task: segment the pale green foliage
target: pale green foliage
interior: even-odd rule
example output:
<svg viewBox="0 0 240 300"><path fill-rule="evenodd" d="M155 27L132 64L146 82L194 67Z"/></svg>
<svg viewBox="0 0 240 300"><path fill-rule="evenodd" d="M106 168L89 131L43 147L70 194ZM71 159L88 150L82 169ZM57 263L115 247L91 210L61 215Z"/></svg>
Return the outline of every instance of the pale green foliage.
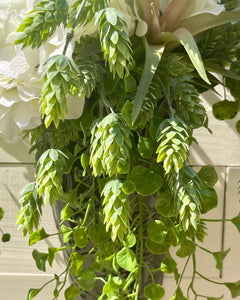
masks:
<svg viewBox="0 0 240 300"><path fill-rule="evenodd" d="M49 127L52 121L53 121L56 127L58 127L60 119L64 119L64 114L68 112L67 103L67 95L69 94L76 95L79 91L80 86L78 80L79 72L78 68L73 61L62 55L57 55L49 59L46 64L46 70L44 76L41 98L42 105L41 103L42 116L45 117L45 126Z"/></svg>
<svg viewBox="0 0 240 300"><path fill-rule="evenodd" d="M15 44L23 44L23 47L30 46L33 48L40 47L41 44L47 41L47 39L53 35L57 28L62 22L66 27L66 23L68 11L68 5L66 0L43 0L37 5L36 5L19 27L17 31L22 33L15 42Z"/></svg>
<svg viewBox="0 0 240 300"><path fill-rule="evenodd" d="M101 44L102 51L104 52L104 58L108 63L110 71L113 73L113 77L117 76L123 78L125 69L127 71L127 64L132 61L130 42L127 32L127 26L123 16L119 11L114 8L110 7L99 12L97 17L96 22L100 21L99 28L99 32Z"/></svg>
<svg viewBox="0 0 240 300"><path fill-rule="evenodd" d="M103 201L104 209L104 213L105 217L104 222L106 225L106 229L108 232L111 227L111 237L113 241L117 238L121 241L123 241L124 237L130 230L130 226L129 224L131 213L128 196L122 191L123 184L117 179L108 182L104 187L102 193L104 197Z"/></svg>
<svg viewBox="0 0 240 300"><path fill-rule="evenodd" d="M105 8L106 4L106 0L87 0L83 8L82 9L81 14L77 21L77 24L80 25L91 22L94 18L95 14L99 12L101 9ZM69 18L70 18L69 23L71 25L72 25L78 12L81 8L83 4L84 1L82 0L78 0L73 3Z"/></svg>
<svg viewBox="0 0 240 300"><path fill-rule="evenodd" d="M157 140L159 144L157 150L157 162L163 162L163 166L167 175L170 171L171 173L172 167L178 173L183 166L184 162L188 159L189 146L191 141L191 129L180 119L168 119L163 122L160 127L158 136Z"/></svg>
<svg viewBox="0 0 240 300"><path fill-rule="evenodd" d="M62 181L63 169L65 162L66 157L64 153L59 150L51 149L47 149L41 156L37 164L38 168L36 176L37 178L38 194L43 196L44 203L50 202L51 205L58 200L60 195L62 192Z"/></svg>
<svg viewBox="0 0 240 300"><path fill-rule="evenodd" d="M130 164L130 156L129 151L131 147L131 142L129 136L129 131L127 127L121 120L117 114L113 113L107 115L103 120L96 124L92 131L91 147L90 164L93 169L94 176L108 175L109 176L116 176L119 174L125 174L129 172Z"/></svg>
<svg viewBox="0 0 240 300"><path fill-rule="evenodd" d="M17 216L17 221L19 225L23 227L23 236L24 236L28 233L32 234L34 227L38 228L39 223L42 212L42 208L43 202L42 197L38 195L38 193L37 188L35 183L30 183L22 189L20 193L22 197L21 197L19 201L21 205L21 208Z"/></svg>

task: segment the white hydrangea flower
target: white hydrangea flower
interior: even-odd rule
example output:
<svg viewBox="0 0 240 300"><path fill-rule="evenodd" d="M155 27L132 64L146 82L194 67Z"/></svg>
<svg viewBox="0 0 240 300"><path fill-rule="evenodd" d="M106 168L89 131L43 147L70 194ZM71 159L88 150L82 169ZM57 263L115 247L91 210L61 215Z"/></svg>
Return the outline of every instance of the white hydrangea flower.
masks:
<svg viewBox="0 0 240 300"><path fill-rule="evenodd" d="M66 29L60 27L47 43L43 45L38 49L33 50L29 47L22 49L20 45L14 46L14 41L18 35L16 30L25 17L27 12L33 7L33 0L2 0L0 7L0 135L8 142L16 142L22 130L35 128L41 124L41 117L39 100L41 93L41 88L42 84L41 75L43 71L45 61L50 57L62 53L66 38ZM72 119L80 117L82 113L84 104L84 99L73 99L73 97L69 97L68 102L68 111L67 119ZM73 49L73 41L69 47L66 55L71 57Z"/></svg>

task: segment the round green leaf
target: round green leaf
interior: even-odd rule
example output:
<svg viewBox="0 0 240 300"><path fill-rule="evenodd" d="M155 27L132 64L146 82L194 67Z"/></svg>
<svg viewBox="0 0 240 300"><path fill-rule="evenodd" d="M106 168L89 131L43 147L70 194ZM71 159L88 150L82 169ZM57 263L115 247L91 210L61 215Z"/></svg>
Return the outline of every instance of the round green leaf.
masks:
<svg viewBox="0 0 240 300"><path fill-rule="evenodd" d="M240 120L237 121L235 126L239 134L240 132Z"/></svg>
<svg viewBox="0 0 240 300"><path fill-rule="evenodd" d="M134 233L131 232L131 233L126 236L123 241L123 245L126 247L130 248L134 246L136 243L136 238L134 234Z"/></svg>
<svg viewBox="0 0 240 300"><path fill-rule="evenodd" d="M206 188L202 188L200 191L202 197L201 201L202 211L201 211L203 214L206 213L212 209L217 207L218 203L218 197L216 192L213 187L208 187Z"/></svg>
<svg viewBox="0 0 240 300"><path fill-rule="evenodd" d="M177 263L170 257L166 257L162 260L160 268L162 272L168 273L172 273L175 272L175 271L177 267Z"/></svg>
<svg viewBox="0 0 240 300"><path fill-rule="evenodd" d="M85 290L90 290L94 288L95 286L96 276L94 270L92 268L88 268L81 271L80 271L79 275L77 279L77 282L80 287Z"/></svg>
<svg viewBox="0 0 240 300"><path fill-rule="evenodd" d="M156 202L155 207L158 213L163 216L167 217L171 217L175 215L175 211L174 198L170 190L166 190L162 192L161 191Z"/></svg>
<svg viewBox="0 0 240 300"><path fill-rule="evenodd" d="M136 188L134 183L130 180L126 180L123 185L122 187L122 191L127 195L129 195L135 192Z"/></svg>
<svg viewBox="0 0 240 300"><path fill-rule="evenodd" d="M90 239L90 240L96 244L104 243L105 242L109 240L110 236L108 232L106 232L105 227L105 226L101 224L97 224L97 225L89 227L87 231L87 235Z"/></svg>
<svg viewBox="0 0 240 300"><path fill-rule="evenodd" d="M2 236L2 242L6 242L10 241L11 235L8 233L4 233Z"/></svg>
<svg viewBox="0 0 240 300"><path fill-rule="evenodd" d="M180 245L179 249L177 250L176 255L182 258L186 257L192 254L196 251L196 247L194 243L191 240L185 239Z"/></svg>
<svg viewBox="0 0 240 300"><path fill-rule="evenodd" d="M162 185L163 181L162 177L158 174L153 171L142 166L137 166L132 170L130 178L134 183L136 187L136 191L141 195L146 196L152 195L154 193L159 190Z"/></svg>
<svg viewBox="0 0 240 300"><path fill-rule="evenodd" d="M122 158L120 158L117 163L117 172L120 174L127 174L129 172L130 166L128 161Z"/></svg>
<svg viewBox="0 0 240 300"><path fill-rule="evenodd" d="M142 157L147 159L151 157L153 153L154 143L154 142L152 138L142 137L140 135L138 145L138 150L140 154Z"/></svg>
<svg viewBox="0 0 240 300"><path fill-rule="evenodd" d="M125 247L119 251L116 256L117 262L119 266L125 270L129 271L130 272L135 268L137 261L136 262L136 257L134 253L131 249Z"/></svg>
<svg viewBox="0 0 240 300"><path fill-rule="evenodd" d="M80 295L82 291L77 288L74 284L73 284L69 286L65 291L64 295L66 300L76 300L79 295Z"/></svg>
<svg viewBox="0 0 240 300"><path fill-rule="evenodd" d="M4 209L3 211L2 207L0 207L0 220L3 218L4 214Z"/></svg>
<svg viewBox="0 0 240 300"><path fill-rule="evenodd" d="M169 246L169 244L165 242L163 243L156 243L152 241L148 238L147 237L145 244L147 248L151 253L159 255L159 254L163 254L164 253L168 250Z"/></svg>
<svg viewBox="0 0 240 300"><path fill-rule="evenodd" d="M161 285L153 283L144 288L144 293L145 297L149 300L160 300L164 296L165 292L164 288Z"/></svg>
<svg viewBox="0 0 240 300"><path fill-rule="evenodd" d="M222 100L224 101L221 101L214 103L212 107L213 113L215 117L216 118L220 120L232 119L237 115L238 109L236 104L237 103L232 101L226 100Z"/></svg>
<svg viewBox="0 0 240 300"><path fill-rule="evenodd" d="M213 187L217 182L218 180L218 176L216 171L213 166L209 165L205 165L207 166L203 166L198 173L198 175L202 181L206 182L209 186Z"/></svg>
<svg viewBox="0 0 240 300"><path fill-rule="evenodd" d="M148 238L152 241L156 243L161 243L164 241L167 234L167 229L164 225L160 220L154 220L148 225L147 230L147 232Z"/></svg>
<svg viewBox="0 0 240 300"><path fill-rule="evenodd" d="M74 241L79 248L83 248L87 246L88 243L88 239L86 234L84 228L83 228L80 227L75 230L74 229L73 235Z"/></svg>

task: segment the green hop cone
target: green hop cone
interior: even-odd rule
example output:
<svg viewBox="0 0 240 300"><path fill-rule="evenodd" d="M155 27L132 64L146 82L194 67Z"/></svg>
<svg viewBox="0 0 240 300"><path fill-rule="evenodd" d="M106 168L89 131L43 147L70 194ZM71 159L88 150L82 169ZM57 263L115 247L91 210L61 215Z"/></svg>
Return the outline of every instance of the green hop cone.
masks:
<svg viewBox="0 0 240 300"><path fill-rule="evenodd" d="M17 31L22 33L15 42L15 44L23 44L23 47L31 46L32 48L36 48L40 47L42 43L46 42L54 33L59 25L62 23L66 26L67 17L68 13L68 5L66 0L43 0L37 5L36 5L19 27Z"/></svg>
<svg viewBox="0 0 240 300"><path fill-rule="evenodd" d="M173 92L174 97L173 99L178 107L178 110L181 116L188 124L194 128L198 128L204 125L205 121L207 120L207 116L206 111L204 107L201 103L202 102L198 95L197 91L193 85L189 83L187 83L185 78L176 78L176 79L172 81L172 89L175 91L179 91L174 93Z"/></svg>
<svg viewBox="0 0 240 300"><path fill-rule="evenodd" d="M68 112L67 103L67 94L75 95L79 93L80 85L78 80L79 70L73 61L62 55L52 56L47 62L46 65L46 70L44 76L42 91L41 96L41 103L42 117L46 116L45 117L45 126L49 127L52 121L56 125L54 126L58 127L60 119L64 120L64 114Z"/></svg>
<svg viewBox="0 0 240 300"><path fill-rule="evenodd" d="M95 22L96 23L100 20L99 28L99 32L102 51L104 52L104 59L108 62L109 68L112 73L114 78L116 74L122 79L124 75L124 72L127 68L127 64L132 61L132 50L130 46L130 40L127 33L128 29L123 15L116 9L112 7L108 7L100 11Z"/></svg>
<svg viewBox="0 0 240 300"><path fill-rule="evenodd" d="M183 166L184 162L186 161L188 157L189 147L191 139L191 135L192 131L182 120L174 118L163 121L159 128L159 133L157 139L159 145L157 149L157 163L163 162L163 166L167 175L171 171L173 167L177 174Z"/></svg>
<svg viewBox="0 0 240 300"><path fill-rule="evenodd" d="M43 195L43 199L44 203L50 202L51 205L58 200L60 195L62 192L62 182L63 168L65 165L65 159L67 158L63 152L59 150L53 149L48 149L43 153L39 159L38 164L37 178L38 194Z"/></svg>
<svg viewBox="0 0 240 300"><path fill-rule="evenodd" d="M129 222L130 218L131 211L128 198L126 194L122 191L123 185L117 178L108 182L104 187L102 194L104 197L103 203L104 205L104 213L105 217L104 222L106 225L106 232L111 228L111 237L113 241L117 238L121 241L123 241L125 235L129 232L130 228Z"/></svg>
<svg viewBox="0 0 240 300"><path fill-rule="evenodd" d="M131 147L131 142L129 136L129 130L127 126L122 122L117 114L112 113L108 115L93 128L92 133L91 147L90 162L90 166L92 167L94 176L108 175L110 177L128 173L130 166L130 157L129 150Z"/></svg>

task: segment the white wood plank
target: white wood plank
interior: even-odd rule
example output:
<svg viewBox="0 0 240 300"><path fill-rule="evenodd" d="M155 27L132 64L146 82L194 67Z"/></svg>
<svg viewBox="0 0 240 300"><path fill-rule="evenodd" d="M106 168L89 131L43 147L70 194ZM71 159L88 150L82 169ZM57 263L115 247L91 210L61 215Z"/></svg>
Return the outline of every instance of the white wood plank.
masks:
<svg viewBox="0 0 240 300"><path fill-rule="evenodd" d="M208 229L208 234L205 238L204 243L197 242L201 246L208 249L213 252L222 250L221 249L222 227L222 223L211 223L207 223ZM219 180L215 187L218 197L219 202L217 208L213 210L202 216L202 218L215 219L221 219L223 215L223 205L224 193L225 171L225 167L215 167L218 174ZM219 271L215 267L215 261L212 255L202 250L197 248L196 254L197 264L197 268L200 273L202 272L206 274L212 278L218 278L220 274ZM183 269L186 259L182 259L178 258L175 254L176 249L172 249L171 253L176 261L178 262L180 272ZM188 266L184 274L185 277L191 277L192 273L192 261L190 261ZM195 167L196 171L200 167ZM165 276L168 277L167 273Z"/></svg>
<svg viewBox="0 0 240 300"><path fill-rule="evenodd" d="M240 234L233 224L230 222L226 222L225 227L225 241L224 245L225 249L231 248L230 252L227 256L224 261L223 268L223 278L233 278L236 280L240 280L240 256L239 252L240 246ZM240 197L239 193L238 193L240 185L239 181L240 179L240 168L228 168L227 177L226 200L226 209L225 211L226 215L226 219L230 219L236 216L240 211L240 205L239 201Z"/></svg>
<svg viewBox="0 0 240 300"><path fill-rule="evenodd" d="M198 165L211 164L217 166L240 166L240 157L239 153L240 145L240 135L235 128L235 124L238 119L239 121L239 114L232 120L226 120L222 121L218 120L213 116L212 111L212 105L216 102L222 100L224 97L224 93L221 87L217 87L218 95L211 91L207 92L202 95L202 99L208 113L209 119L209 128L212 130L213 134L210 134L206 129L202 128L194 130L194 135L197 140L199 144L197 145L194 143L191 148L191 152L190 160L192 164ZM231 96L227 93L227 99L231 100Z"/></svg>
<svg viewBox="0 0 240 300"><path fill-rule="evenodd" d="M19 275L0 274L0 299L3 300L5 299L10 300L26 300L27 295L30 288L39 288L48 281L52 279L54 275L47 275L43 276L32 274L31 275L17 274ZM33 300L53 300L53 291L55 287L55 283L51 283L44 288ZM61 293L58 300L65 300L65 296ZM67 282L66 289L69 285Z"/></svg>
<svg viewBox="0 0 240 300"><path fill-rule="evenodd" d="M0 271L6 273L42 273L41 271L37 271L34 261L32 257L32 252L34 248L41 252L47 252L48 247L60 247L58 236L51 237L51 239L42 241L31 247L28 246L28 237L22 238L22 234L21 230L17 231L16 218L19 209L19 205L18 201L19 197L19 192L24 185L33 180L33 168L28 165L15 165L11 164L9 165L0 165L0 206L2 206L5 212L4 217L0 224L1 228L6 232L11 233L11 240L7 243L1 243ZM57 231L52 214L51 206L46 206L44 209L42 222L47 233L56 233ZM65 267L65 263L60 253L57 257L58 261L54 266L54 270L48 268L46 273L61 272Z"/></svg>
<svg viewBox="0 0 240 300"><path fill-rule="evenodd" d="M0 163L7 163L11 162L16 163L33 163L34 161L34 156L33 154L29 155L28 152L30 147L26 140L22 141L17 142L19 143L14 144L6 143L0 136Z"/></svg>

